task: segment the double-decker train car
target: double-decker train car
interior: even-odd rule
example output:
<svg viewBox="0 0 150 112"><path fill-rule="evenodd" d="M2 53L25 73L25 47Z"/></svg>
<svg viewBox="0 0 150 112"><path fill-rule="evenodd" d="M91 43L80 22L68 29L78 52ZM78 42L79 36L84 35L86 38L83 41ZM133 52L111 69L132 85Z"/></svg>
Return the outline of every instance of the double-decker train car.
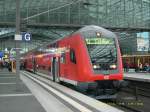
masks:
<svg viewBox="0 0 150 112"><path fill-rule="evenodd" d="M118 42L117 37L114 33L103 28L98 26L90 25L82 28L76 32L66 37L65 37L47 45L38 48L29 53L24 56L24 64L26 69L38 73L42 74L41 73L45 74L49 77L52 78L53 81L70 83L71 84L76 86L84 90L94 90L99 94L109 94L111 95L116 93L119 85L123 78L122 61Z"/></svg>

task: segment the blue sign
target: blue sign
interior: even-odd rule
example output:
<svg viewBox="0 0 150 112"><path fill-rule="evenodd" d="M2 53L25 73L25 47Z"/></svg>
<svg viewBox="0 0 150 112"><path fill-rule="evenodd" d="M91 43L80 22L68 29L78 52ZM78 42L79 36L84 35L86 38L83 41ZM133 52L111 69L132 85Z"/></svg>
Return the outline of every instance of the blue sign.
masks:
<svg viewBox="0 0 150 112"><path fill-rule="evenodd" d="M22 40L25 41L31 41L32 36L31 33L23 32L22 35Z"/></svg>
<svg viewBox="0 0 150 112"><path fill-rule="evenodd" d="M1 59L4 55L4 53L2 52L0 52L0 57Z"/></svg>

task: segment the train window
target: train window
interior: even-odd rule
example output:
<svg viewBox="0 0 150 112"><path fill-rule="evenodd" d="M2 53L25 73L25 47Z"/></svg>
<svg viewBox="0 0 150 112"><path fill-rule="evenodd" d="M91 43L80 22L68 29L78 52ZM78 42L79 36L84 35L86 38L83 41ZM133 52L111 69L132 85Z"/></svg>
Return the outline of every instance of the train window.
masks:
<svg viewBox="0 0 150 112"><path fill-rule="evenodd" d="M71 62L72 62L76 64L76 59L75 52L72 48L70 51L70 58Z"/></svg>
<svg viewBox="0 0 150 112"><path fill-rule="evenodd" d="M99 71L116 70L117 68L117 49L116 45L115 40L114 38L109 38L103 37L99 38L93 37L93 39L91 35L91 39L89 36L89 38L85 38L86 46L87 44L87 49L89 53L91 59L91 63L92 61L94 71L96 72L98 71L100 73Z"/></svg>
<svg viewBox="0 0 150 112"><path fill-rule="evenodd" d="M66 59L65 54L64 52L61 56L60 61L61 63L65 63L66 61L65 57Z"/></svg>

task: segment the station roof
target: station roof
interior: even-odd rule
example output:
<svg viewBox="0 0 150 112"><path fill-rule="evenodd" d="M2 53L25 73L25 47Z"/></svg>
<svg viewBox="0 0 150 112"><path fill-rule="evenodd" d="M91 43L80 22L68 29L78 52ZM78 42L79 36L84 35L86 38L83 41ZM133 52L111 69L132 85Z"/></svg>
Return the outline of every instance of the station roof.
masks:
<svg viewBox="0 0 150 112"><path fill-rule="evenodd" d="M108 27L121 27L146 28L150 28L150 0L20 0L21 16L22 20L26 22L24 23L30 24L37 25L71 25L84 25L93 24ZM15 17L16 5L15 1L9 0L0 0L0 23L5 25L8 24L8 25L14 22L15 22Z"/></svg>
<svg viewBox="0 0 150 112"><path fill-rule="evenodd" d="M21 29L23 29L23 31L27 31L32 32L35 36L36 37L40 37L36 39L42 39L47 41L48 39L51 40L62 37L67 34L77 30L79 28L85 25L92 25L90 24L101 26L107 28L111 28L112 30L121 31L138 31L136 32L143 31L150 31L150 0L20 0L21 16ZM7 37L8 37L8 35L14 34L16 5L15 0L0 0L0 34L0 38ZM3 32L4 30L8 31L9 29L9 32ZM42 38L42 35L47 38ZM64 29L67 28L69 29Z"/></svg>

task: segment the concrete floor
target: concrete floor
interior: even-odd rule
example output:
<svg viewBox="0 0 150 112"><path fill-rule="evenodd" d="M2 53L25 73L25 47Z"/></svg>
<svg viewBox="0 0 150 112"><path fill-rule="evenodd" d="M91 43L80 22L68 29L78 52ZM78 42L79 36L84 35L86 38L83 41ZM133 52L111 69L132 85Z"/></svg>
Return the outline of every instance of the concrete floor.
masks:
<svg viewBox="0 0 150 112"><path fill-rule="evenodd" d="M7 68L2 70L0 70L0 112L45 112L44 108L41 105L24 84L21 80L19 81L20 83L19 89L17 88L16 83L16 75L14 73L8 72Z"/></svg>

